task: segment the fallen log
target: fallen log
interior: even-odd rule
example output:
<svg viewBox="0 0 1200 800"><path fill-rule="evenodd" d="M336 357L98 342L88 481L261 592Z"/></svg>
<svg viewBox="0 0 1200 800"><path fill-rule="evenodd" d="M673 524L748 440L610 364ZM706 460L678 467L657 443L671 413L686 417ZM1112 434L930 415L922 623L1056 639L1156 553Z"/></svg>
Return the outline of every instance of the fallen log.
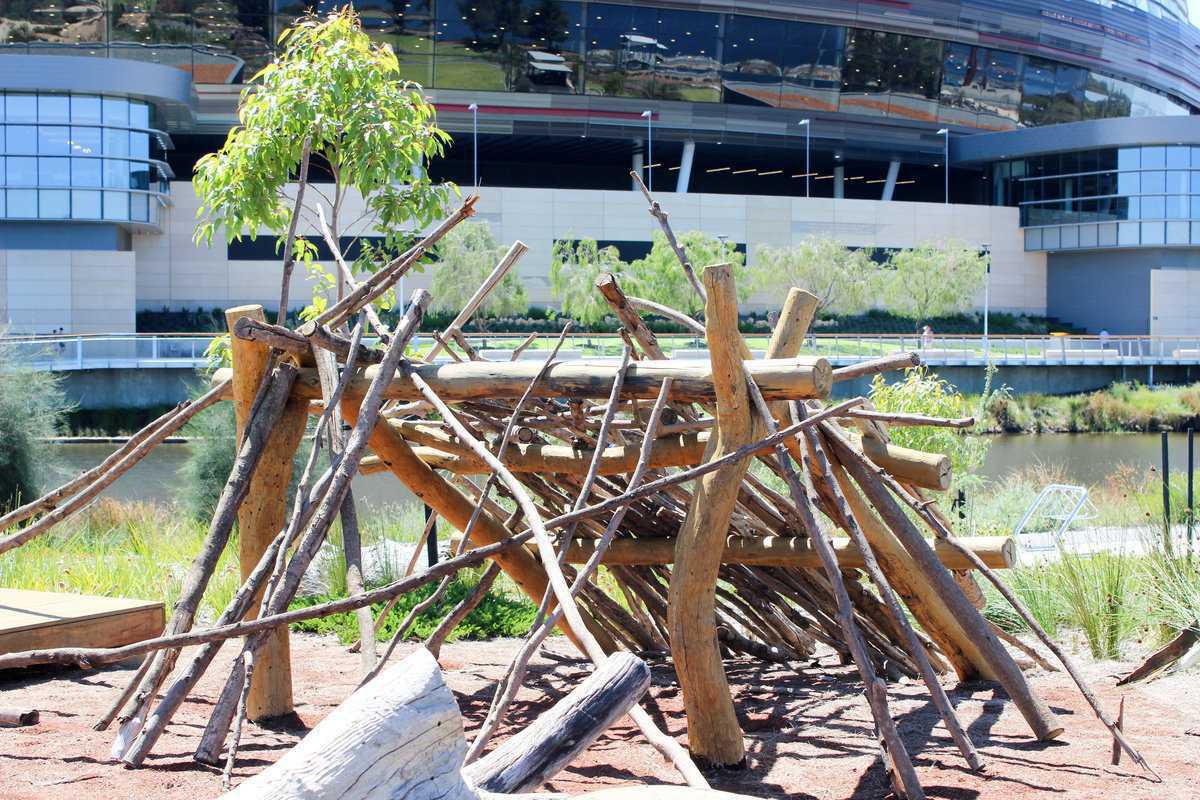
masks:
<svg viewBox="0 0 1200 800"><path fill-rule="evenodd" d="M1200 619L1193 626L1185 628L1167 644L1150 655L1141 665L1119 680L1116 685L1122 686L1148 679L1163 672L1179 662L1191 649L1200 646Z"/></svg>
<svg viewBox="0 0 1200 800"><path fill-rule="evenodd" d="M620 652L607 659L586 679L550 709L538 716L535 721L482 758L463 768L464 777L479 789L502 793L528 792L537 788L568 764L639 700L650 685L650 670L642 660L627 652Z"/></svg>
<svg viewBox="0 0 1200 800"><path fill-rule="evenodd" d="M0 727L23 727L35 725L39 722L40 716L39 712L35 709L20 709L16 708L0 707Z"/></svg>
<svg viewBox="0 0 1200 800"><path fill-rule="evenodd" d="M385 390L385 400L416 400L422 397L411 377L417 374L441 397L450 403L476 399L517 399L542 367L537 361L473 362L442 364L403 364ZM655 399L663 378L671 377L674 383L670 401L711 403L715 398L710 364L702 361L646 361L631 364L623 387L622 399ZM827 397L832 385L832 369L824 358L801 357L790 359L755 360L747 362L746 367L767 400L782 400ZM575 361L553 364L540 383L535 396L580 399L605 399L608 395L618 366ZM315 369L303 369L296 380L295 395L311 400L320 398L320 381ZM360 401L379 367L372 366L359 371L347 388L347 396ZM224 381L231 373L227 368L215 372L214 382Z"/></svg>
<svg viewBox="0 0 1200 800"><path fill-rule="evenodd" d="M822 565L811 539L800 536L792 537L770 536L760 538L728 536L721 563L811 569L820 569ZM603 565L639 566L672 564L674 560L677 543L675 536L636 538L621 537L614 539L601 560ZM981 562L994 569L1010 569L1016 561L1016 543L1011 537L971 537L957 541L976 555ZM862 569L865 565L861 550L848 538L837 538L832 542L840 570ZM976 565L957 548L942 539L933 542L935 554L946 568L952 570L971 570ZM574 541L566 553L566 564L585 564L596 552L596 539Z"/></svg>
<svg viewBox="0 0 1200 800"><path fill-rule="evenodd" d="M422 647L377 678L356 691L279 760L223 796L228 800L291 800L327 798L342 800L375 800L386 797L401 800L475 800L476 795L460 772L465 743L461 715L434 657Z"/></svg>

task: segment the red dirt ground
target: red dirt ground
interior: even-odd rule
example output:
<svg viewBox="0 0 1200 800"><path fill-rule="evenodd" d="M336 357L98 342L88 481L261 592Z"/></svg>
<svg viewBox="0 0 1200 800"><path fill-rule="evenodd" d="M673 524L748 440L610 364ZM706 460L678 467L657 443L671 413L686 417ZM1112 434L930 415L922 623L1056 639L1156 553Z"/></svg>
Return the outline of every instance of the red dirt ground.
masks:
<svg viewBox="0 0 1200 800"><path fill-rule="evenodd" d="M1032 740L1017 711L990 687L960 687L950 693L961 718L989 766L983 776L968 773L919 684L908 682L891 687L892 709L930 798L1024 800L1036 798L1189 800L1200 797L1200 684L1195 673L1167 678L1126 692L1127 734L1166 781L1157 785L1124 758L1120 767L1109 766L1110 740L1064 673L1031 673L1035 686L1068 728L1063 741L1041 744ZM77 800L83 794L97 798L205 798L220 795L220 772L194 763L190 756L233 651L226 647L199 687L199 696L185 705L143 769L129 771L106 760L112 734L92 731L91 725L131 675L132 666L121 666L93 672L55 671L0 675L0 705L39 708L41 724L25 729L0 729L0 799ZM744 660L726 663L750 751L746 769L712 774L713 788L767 797L870 800L890 796L889 784L876 758L869 713L852 670L827 657L820 666L798 666L798 671ZM358 659L328 638L293 635L297 718L272 730L248 725L234 779L238 781L272 763L353 689ZM678 783L678 776L625 720L617 725L544 788L572 794L623 782ZM459 643L445 647L441 662L471 731L480 723L490 699L492 683L516 648L512 639L483 643ZM586 673L584 664L570 655L566 641L553 640L549 657L538 660L510 716L510 726L521 727ZM670 662L654 662L653 703L643 702L660 723L684 742L684 717ZM1087 672L1107 708L1115 710L1120 694L1114 679L1129 669L1128 663L1089 664Z"/></svg>

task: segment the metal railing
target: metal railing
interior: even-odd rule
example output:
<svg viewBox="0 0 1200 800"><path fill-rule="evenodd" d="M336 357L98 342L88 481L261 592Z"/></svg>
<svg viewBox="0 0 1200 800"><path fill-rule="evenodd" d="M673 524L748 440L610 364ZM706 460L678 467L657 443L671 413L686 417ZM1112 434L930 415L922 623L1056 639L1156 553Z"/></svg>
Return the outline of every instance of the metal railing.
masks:
<svg viewBox="0 0 1200 800"><path fill-rule="evenodd" d="M806 352L828 358L836 367L899 352L917 352L925 363L935 366L982 366L990 362L998 366L1115 365L1200 365L1200 337L1039 335L1029 336L992 336L985 342L981 336L963 335L924 337L917 335L877 334L810 334L806 341ZM59 371L124 368L197 368L207 365L205 352L216 335L211 333L191 334L131 334L6 337L5 345L16 353L18 361L32 368ZM601 358L618 356L624 343L616 334L580 334L569 338L562 353L568 357ZM468 340L487 357L506 360L505 351L511 351L527 337L522 333L467 333ZM706 354L702 340L683 334L661 334L658 339L666 354L682 358L703 358ZM558 335L544 334L522 353L523 358L542 358ZM768 334L747 334L750 347L758 358L765 350Z"/></svg>

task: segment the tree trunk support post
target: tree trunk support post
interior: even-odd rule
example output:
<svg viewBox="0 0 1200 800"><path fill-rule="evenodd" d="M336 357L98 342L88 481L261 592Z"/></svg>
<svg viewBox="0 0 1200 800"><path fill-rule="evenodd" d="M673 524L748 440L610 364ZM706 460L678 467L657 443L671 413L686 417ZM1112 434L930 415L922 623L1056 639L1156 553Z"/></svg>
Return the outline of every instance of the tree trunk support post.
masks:
<svg viewBox="0 0 1200 800"><path fill-rule="evenodd" d="M289 400L275 429L268 440L259 467L253 476L247 496L238 512L240 573L243 581L249 576L263 553L286 522L288 488L292 475L292 463L307 423L307 401L294 397ZM281 626L257 657L253 680L247 702L247 719L256 720L289 714L293 711L289 642L287 628ZM240 443L263 374L268 366L270 348L262 343L231 337L231 349L233 370L232 389L235 411L237 436ZM231 308L226 311L226 322L231 332L238 319L246 317L265 322L264 310L260 304ZM261 593L253 602L247 619L257 616L261 602Z"/></svg>
<svg viewBox="0 0 1200 800"><path fill-rule="evenodd" d="M743 459L700 478L676 544L675 565L671 575L668 610L671 649L687 711L689 743L692 755L714 765L737 765L744 761L745 748L723 667L714 624L716 582L721 563L724 542L747 464ZM753 441L754 429L742 360L742 340L737 328L738 311L731 266L724 264L707 267L702 274L707 291L706 320L718 421L706 460L717 458Z"/></svg>

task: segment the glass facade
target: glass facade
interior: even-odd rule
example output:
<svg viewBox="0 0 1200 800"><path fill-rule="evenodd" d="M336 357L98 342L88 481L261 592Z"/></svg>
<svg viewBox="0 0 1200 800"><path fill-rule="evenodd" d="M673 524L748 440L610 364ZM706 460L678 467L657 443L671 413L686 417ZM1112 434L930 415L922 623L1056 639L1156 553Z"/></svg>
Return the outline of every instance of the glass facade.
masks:
<svg viewBox="0 0 1200 800"><path fill-rule="evenodd" d="M564 93L753 105L890 117L994 130L1109 117L1189 114L1187 105L1131 83L1068 64L975 45L863 29L752 16L568 0L356 0L364 25L373 37L394 47L406 78L430 87L480 91ZM274 36L309 8L327 12L338 4L329 0L247 0L213 3L190 0L101 0L94 5L66 5L64 0L4 0L0 7L0 52L63 53L122 56L171 64L191 72L198 83L243 82L269 58ZM1096 1L1111 7L1135 7L1160 17L1176 0Z"/></svg>
<svg viewBox="0 0 1200 800"><path fill-rule="evenodd" d="M0 219L63 219L131 222L157 224L161 197L168 193L166 164L152 157L158 154L161 133L151 128L151 108L145 103L120 97L56 94L0 93Z"/></svg>
<svg viewBox="0 0 1200 800"><path fill-rule="evenodd" d="M1020 206L1020 223L1026 229L1028 249L1197 243L1200 237L1191 237L1192 227L1200 235L1200 146L1149 146L1062 153L1008 161L993 165L995 203Z"/></svg>

